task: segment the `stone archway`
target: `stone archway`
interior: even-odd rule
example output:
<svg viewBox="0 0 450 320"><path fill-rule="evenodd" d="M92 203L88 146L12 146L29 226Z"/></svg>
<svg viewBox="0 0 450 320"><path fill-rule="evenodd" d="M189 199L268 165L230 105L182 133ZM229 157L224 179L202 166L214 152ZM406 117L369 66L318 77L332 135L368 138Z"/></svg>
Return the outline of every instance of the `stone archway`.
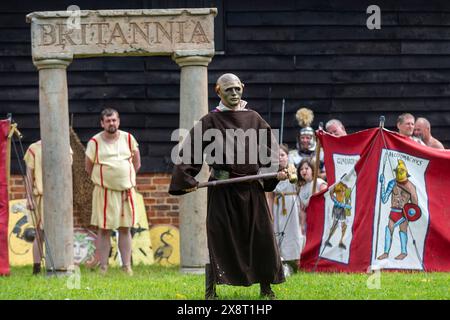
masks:
<svg viewBox="0 0 450 320"><path fill-rule="evenodd" d="M31 23L32 55L34 64L39 71L39 102L41 135L43 150L44 208L44 227L52 253L54 265L57 272L64 273L73 269L73 233L72 182L70 158L68 99L66 69L74 58L102 56L146 56L163 55L170 56L181 67L180 88L180 128L190 129L195 121L208 112L207 68L214 54L214 19L218 9L206 8L207 9L121 10L78 11L74 24L74 13L69 11L41 12L34 12L27 15L27 22ZM180 210L181 264L182 270L194 270L205 264L206 254L206 233L205 229L206 207L206 190L183 196L180 202Z"/></svg>

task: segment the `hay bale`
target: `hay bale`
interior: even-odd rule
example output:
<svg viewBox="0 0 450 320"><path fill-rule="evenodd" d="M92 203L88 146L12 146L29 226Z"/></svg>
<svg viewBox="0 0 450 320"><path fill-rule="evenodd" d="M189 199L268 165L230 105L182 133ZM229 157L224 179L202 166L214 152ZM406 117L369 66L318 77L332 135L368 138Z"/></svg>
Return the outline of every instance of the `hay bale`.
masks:
<svg viewBox="0 0 450 320"><path fill-rule="evenodd" d="M77 226L86 228L90 226L92 207L92 194L94 186L85 170L85 148L74 130L70 126L70 144L73 151L73 163L72 167L73 181L73 201L74 217L77 221L79 225Z"/></svg>

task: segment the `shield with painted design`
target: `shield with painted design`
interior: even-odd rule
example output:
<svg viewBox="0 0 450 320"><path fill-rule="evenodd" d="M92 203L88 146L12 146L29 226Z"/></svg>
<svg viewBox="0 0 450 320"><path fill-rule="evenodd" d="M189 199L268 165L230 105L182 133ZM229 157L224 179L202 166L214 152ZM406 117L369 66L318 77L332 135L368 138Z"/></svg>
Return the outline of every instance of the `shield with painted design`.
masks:
<svg viewBox="0 0 450 320"><path fill-rule="evenodd" d="M406 215L406 218L410 221L412 222L418 220L421 216L422 213L420 208L418 205L410 203L406 203L403 209Z"/></svg>

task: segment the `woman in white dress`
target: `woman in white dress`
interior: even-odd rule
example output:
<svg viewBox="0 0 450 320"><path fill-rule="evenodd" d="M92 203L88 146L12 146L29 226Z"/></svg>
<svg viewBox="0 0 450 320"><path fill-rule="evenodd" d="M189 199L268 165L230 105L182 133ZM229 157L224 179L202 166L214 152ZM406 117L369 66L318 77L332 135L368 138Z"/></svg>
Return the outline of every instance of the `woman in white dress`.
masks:
<svg viewBox="0 0 450 320"><path fill-rule="evenodd" d="M300 222L302 234L306 237L306 209L309 204L309 201L312 194L318 192L327 188L327 184L322 178L317 178L316 187L313 193L313 180L315 167L312 158L304 158L300 163L298 169L298 183L300 190L299 189L300 211Z"/></svg>
<svg viewBox="0 0 450 320"><path fill-rule="evenodd" d="M269 205L274 219L274 230L281 257L285 266L296 272L298 268L298 264L303 244L303 237L300 230L300 220L299 211L300 207L298 197L298 187L287 180L284 180L279 182L274 191L268 194ZM288 149L286 145L280 145L280 168L287 168L288 162Z"/></svg>

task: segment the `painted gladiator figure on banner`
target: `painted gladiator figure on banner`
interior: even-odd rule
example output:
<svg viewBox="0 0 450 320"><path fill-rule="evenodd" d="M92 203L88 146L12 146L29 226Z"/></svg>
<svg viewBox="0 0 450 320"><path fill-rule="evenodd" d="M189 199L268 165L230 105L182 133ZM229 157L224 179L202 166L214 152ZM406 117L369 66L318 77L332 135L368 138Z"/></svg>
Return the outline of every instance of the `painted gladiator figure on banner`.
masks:
<svg viewBox="0 0 450 320"><path fill-rule="evenodd" d="M386 204L390 196L391 198L391 207L388 224L385 229L385 234L384 253L377 258L379 260L387 259L391 248L393 235L395 228L399 227L399 232L401 248L401 253L394 258L397 260L401 260L405 259L407 255L408 229L408 224L410 220L412 221L417 220L420 216L420 209L418 206L418 198L415 185L408 179L409 176L407 168L404 161L399 159L395 172L395 179L389 181L386 190L384 184L385 180L384 173L380 174L381 192L381 201Z"/></svg>

